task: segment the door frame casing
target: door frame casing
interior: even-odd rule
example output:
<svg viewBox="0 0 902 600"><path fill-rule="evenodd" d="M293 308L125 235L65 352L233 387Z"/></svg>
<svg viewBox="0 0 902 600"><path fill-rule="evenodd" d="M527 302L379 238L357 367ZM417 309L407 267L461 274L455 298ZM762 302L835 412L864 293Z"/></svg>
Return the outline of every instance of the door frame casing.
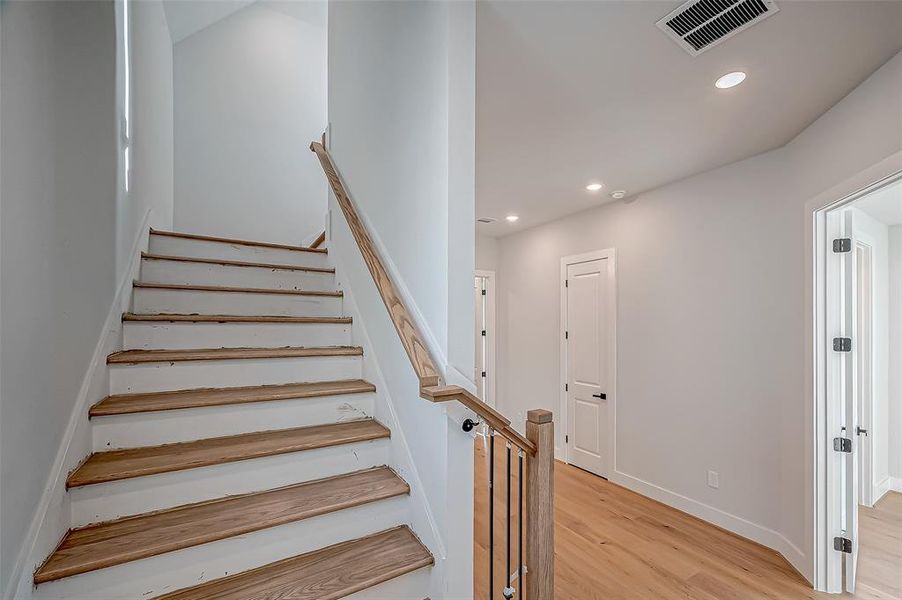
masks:
<svg viewBox="0 0 902 600"><path fill-rule="evenodd" d="M828 247L833 239L839 235L836 218L827 218L831 213L836 214L857 200L882 188L902 180L902 170L898 166L902 157L901 153L887 161L891 172L862 185L855 191L820 205L810 205L813 247L811 288L812 292L812 356L813 444L812 484L813 488L813 582L816 590L831 593L843 592L843 555L833 550L833 537L839 534L836 526L839 522L843 489L839 481L840 459L832 449L831 431L835 429L838 408L829 404L828 399L837 397L840 381L827 379L828 363L837 358L826 348L837 327L837 316L829 314L827 307L827 295L841 293L826 259L833 253ZM885 168L882 164L873 168Z"/></svg>
<svg viewBox="0 0 902 600"><path fill-rule="evenodd" d="M580 254L564 256L561 260L559 285L560 289L560 371L559 402L562 428L560 449L556 448L556 457L570 465L570 454L566 436L570 435L570 426L568 404L568 393L565 388L568 381L567 342L565 335L567 328L567 269L569 265L603 259L607 259L608 279L608 323L610 334L608 342L608 365L609 389L606 393L609 413L608 429L609 477L616 473L616 413L617 391L617 307L616 254L614 247Z"/></svg>
<svg viewBox="0 0 902 600"><path fill-rule="evenodd" d="M489 270L475 270L475 277L486 279L486 330L492 334L487 336L486 353L486 366L488 374L486 385L486 398L481 399L494 408L497 404L496 341L498 334L497 327L495 294L496 288L496 272Z"/></svg>

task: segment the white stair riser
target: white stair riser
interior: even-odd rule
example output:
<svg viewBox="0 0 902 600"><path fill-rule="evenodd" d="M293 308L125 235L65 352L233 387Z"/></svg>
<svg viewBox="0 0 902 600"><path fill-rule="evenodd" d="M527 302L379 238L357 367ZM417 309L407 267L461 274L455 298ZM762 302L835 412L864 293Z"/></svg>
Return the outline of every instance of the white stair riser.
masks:
<svg viewBox="0 0 902 600"><path fill-rule="evenodd" d="M346 596L343 600L421 600L429 597L431 568L425 567L418 570L391 580L368 589Z"/></svg>
<svg viewBox="0 0 902 600"><path fill-rule="evenodd" d="M300 266L323 267L328 266L328 255L324 253L298 251L245 245L178 238L168 236L150 235L149 253L171 256L179 256L250 262L260 262Z"/></svg>
<svg viewBox="0 0 902 600"><path fill-rule="evenodd" d="M120 600L146 598L220 578L351 539L375 533L404 523L409 515L408 496L402 496L328 514L251 533L91 572L38 586L36 597L41 600L62 599Z"/></svg>
<svg viewBox="0 0 902 600"><path fill-rule="evenodd" d="M390 457L390 440L382 439L254 459L73 488L69 490L73 527L232 495L266 490L388 464Z"/></svg>
<svg viewBox="0 0 902 600"><path fill-rule="evenodd" d="M146 288L135 288L133 299L133 313L171 313L190 314L194 313L209 314L302 316L342 316L342 298L335 296L306 296L279 294L267 294L178 290Z"/></svg>
<svg viewBox="0 0 902 600"><path fill-rule="evenodd" d="M109 365L111 394L134 393L212 387L233 387L360 378L362 369L361 356L329 356L319 357L194 361Z"/></svg>
<svg viewBox="0 0 902 600"><path fill-rule="evenodd" d="M348 394L315 398L293 399L222 406L96 417L92 419L93 446L95 451L158 445L254 432L350 421L373 417L375 394Z"/></svg>
<svg viewBox="0 0 902 600"><path fill-rule="evenodd" d="M351 325L340 323L274 323L256 322L248 323L226 322L147 322L125 321L123 349L173 349L235 347L332 346L351 345Z"/></svg>
<svg viewBox="0 0 902 600"><path fill-rule="evenodd" d="M141 280L145 282L158 283L277 289L294 289L320 291L335 291L335 278L333 273L276 269L149 259L143 259L141 267Z"/></svg>

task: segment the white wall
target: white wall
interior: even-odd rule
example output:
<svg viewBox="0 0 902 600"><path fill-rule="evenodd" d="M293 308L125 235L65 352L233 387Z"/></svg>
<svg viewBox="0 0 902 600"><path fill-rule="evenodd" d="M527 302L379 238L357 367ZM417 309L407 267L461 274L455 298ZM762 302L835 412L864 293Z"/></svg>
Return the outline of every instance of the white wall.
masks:
<svg viewBox="0 0 902 600"><path fill-rule="evenodd" d="M329 146L337 167L407 301L427 339L432 354L449 381L472 386L474 340L472 282L474 268L473 193L475 45L475 12L473 3L395 2L335 2L329 5ZM411 449L435 520L441 545L436 573L453 573L437 593L449 597L471 595L472 543L472 489L456 482L472 480L472 442L443 411L419 398L417 382L366 271L345 271L399 413L399 421ZM330 248L342 243L341 239L330 239ZM332 223L344 216L332 211Z"/></svg>
<svg viewBox="0 0 902 600"><path fill-rule="evenodd" d="M497 271L499 262L498 253L499 243L497 239L486 235L476 234L475 239L476 255L475 253L476 270L482 270Z"/></svg>
<svg viewBox="0 0 902 600"><path fill-rule="evenodd" d="M499 341L498 360L500 409L517 423L528 408L543 407L559 413L559 257L604 248L616 248L618 285L618 360L616 480L781 550L805 575L812 576L813 535L810 305L806 269L810 269L811 251L804 241L813 224L809 200L902 149L902 55L898 55L785 147L651 191L634 199L580 213L500 239ZM720 471L720 490L706 487L705 471Z"/></svg>
<svg viewBox="0 0 902 600"><path fill-rule="evenodd" d="M896 491L902 492L902 224L890 227L889 238L890 248L889 255L890 301L889 320L890 330L889 353L889 372L890 380L888 417L889 421L889 469Z"/></svg>
<svg viewBox="0 0 902 600"><path fill-rule="evenodd" d="M3 104L1 118L0 169L2 173L0 220L0 271L0 321L3 327L0 345L0 518L0 583L7 590L14 565L47 481L74 403L115 293L117 147L115 102L115 22L112 2L5 2L0 6Z"/></svg>
<svg viewBox="0 0 902 600"><path fill-rule="evenodd" d="M310 142L320 137L326 126L326 2L268 2L251 5L177 43L174 49L175 138L175 228L184 231L298 245L323 230L327 198L326 181L308 149Z"/></svg>
<svg viewBox="0 0 902 600"><path fill-rule="evenodd" d="M889 487L890 426L889 413L890 315L889 272L889 228L863 211L852 207L853 239L869 244L872 254L872 318L874 325L872 344L872 367L873 371L872 394L872 418L862 426L870 428L872 448L872 473L859 475L869 478L871 488L879 492Z"/></svg>
<svg viewBox="0 0 902 600"><path fill-rule="evenodd" d="M130 263L130 252L141 233L137 230L144 224L147 212L151 211L149 226L159 229L170 230L173 224L173 171L174 167L173 118L173 66L172 43L162 4L159 0L131 0L129 4L131 12L131 116L130 122L131 154L131 171L130 192L121 196L117 210L117 276L123 276Z"/></svg>

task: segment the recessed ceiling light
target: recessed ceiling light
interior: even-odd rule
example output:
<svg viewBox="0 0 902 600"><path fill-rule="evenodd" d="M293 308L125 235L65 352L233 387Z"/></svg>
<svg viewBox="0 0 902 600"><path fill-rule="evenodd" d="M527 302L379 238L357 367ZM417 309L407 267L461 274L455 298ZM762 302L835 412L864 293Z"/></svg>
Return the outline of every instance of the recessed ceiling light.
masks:
<svg viewBox="0 0 902 600"><path fill-rule="evenodd" d="M715 86L720 89L727 89L738 85L746 79L746 73L739 71L728 73L722 76L715 82Z"/></svg>
<svg viewBox="0 0 902 600"><path fill-rule="evenodd" d="M628 193L624 190L617 190L611 193L611 197L614 199L620 199L624 198L627 194Z"/></svg>
<svg viewBox="0 0 902 600"><path fill-rule="evenodd" d="M587 191L596 191L600 190L603 186L601 183L591 183L586 186Z"/></svg>
<svg viewBox="0 0 902 600"><path fill-rule="evenodd" d="M507 221L512 223L517 221L520 217L517 215L512 215L514 214L510 215L507 215L506 218Z"/></svg>

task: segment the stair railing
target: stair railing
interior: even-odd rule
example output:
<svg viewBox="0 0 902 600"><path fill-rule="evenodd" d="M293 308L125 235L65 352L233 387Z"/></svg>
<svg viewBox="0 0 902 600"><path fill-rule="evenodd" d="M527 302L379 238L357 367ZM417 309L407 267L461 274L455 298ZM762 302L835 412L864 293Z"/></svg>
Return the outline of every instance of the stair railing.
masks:
<svg viewBox="0 0 902 600"><path fill-rule="evenodd" d="M440 374L424 340L383 263L369 234L336 169L323 140L311 143L311 149L317 156L390 317L419 381L421 397L432 402L457 401L478 416L478 421L467 419L463 426L464 431L471 431L477 424L484 423L487 430L489 468L487 473L489 549L488 566L489 576L487 594L489 599L515 597L514 582L523 589L530 600L551 600L554 596L554 523L553 519L554 477L554 437L552 412L538 409L528 411L525 437L511 427L511 421L462 387L454 385L442 385ZM505 444L506 458L504 514L496 519L494 504L496 499L495 438L501 435ZM502 531L506 531L506 572L500 587L496 586L494 549L496 521L502 521ZM512 485L514 479L518 488L517 533L513 539ZM517 546L516 572L511 570L512 545L515 538ZM512 453L517 457L517 475L512 474Z"/></svg>

